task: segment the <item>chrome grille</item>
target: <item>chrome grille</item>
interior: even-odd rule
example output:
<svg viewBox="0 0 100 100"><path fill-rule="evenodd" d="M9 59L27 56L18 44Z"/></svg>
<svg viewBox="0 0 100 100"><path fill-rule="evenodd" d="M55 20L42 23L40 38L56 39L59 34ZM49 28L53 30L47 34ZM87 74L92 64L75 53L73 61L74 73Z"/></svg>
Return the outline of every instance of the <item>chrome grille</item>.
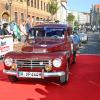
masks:
<svg viewBox="0 0 100 100"><path fill-rule="evenodd" d="M45 67L45 65L51 65L51 60L29 60L17 59L19 60L15 60L15 61L17 65L17 67L31 67L29 68L36 67Z"/></svg>

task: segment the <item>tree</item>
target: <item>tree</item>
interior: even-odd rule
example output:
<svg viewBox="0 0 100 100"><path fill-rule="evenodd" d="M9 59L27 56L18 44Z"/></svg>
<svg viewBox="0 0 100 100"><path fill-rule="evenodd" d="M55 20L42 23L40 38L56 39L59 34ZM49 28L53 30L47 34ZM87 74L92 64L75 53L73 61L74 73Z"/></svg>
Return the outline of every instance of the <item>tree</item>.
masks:
<svg viewBox="0 0 100 100"><path fill-rule="evenodd" d="M49 7L49 11L51 14L51 18L53 21L53 16L57 13L58 9L59 9L57 1L54 0L50 0Z"/></svg>
<svg viewBox="0 0 100 100"><path fill-rule="evenodd" d="M79 25L78 21L75 21L74 24L74 26L78 27Z"/></svg>
<svg viewBox="0 0 100 100"><path fill-rule="evenodd" d="M72 13L69 13L67 19L68 23L72 25L73 25L73 24L75 17Z"/></svg>

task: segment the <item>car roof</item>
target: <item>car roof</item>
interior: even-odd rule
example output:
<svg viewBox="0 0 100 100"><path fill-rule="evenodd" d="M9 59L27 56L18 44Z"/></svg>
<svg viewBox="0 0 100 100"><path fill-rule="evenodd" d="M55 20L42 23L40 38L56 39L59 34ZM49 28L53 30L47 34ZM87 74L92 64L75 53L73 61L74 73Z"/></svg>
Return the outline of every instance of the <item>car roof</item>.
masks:
<svg viewBox="0 0 100 100"><path fill-rule="evenodd" d="M67 29L68 27L68 25L64 24L57 24L53 23L55 24L43 24L34 26L34 28L62 28Z"/></svg>

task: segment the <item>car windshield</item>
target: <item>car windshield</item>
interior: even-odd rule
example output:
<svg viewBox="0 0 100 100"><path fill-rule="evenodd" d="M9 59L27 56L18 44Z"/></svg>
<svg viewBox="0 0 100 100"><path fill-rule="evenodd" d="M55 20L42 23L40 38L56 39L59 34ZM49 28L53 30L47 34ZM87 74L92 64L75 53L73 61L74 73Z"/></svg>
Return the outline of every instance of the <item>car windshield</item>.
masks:
<svg viewBox="0 0 100 100"><path fill-rule="evenodd" d="M63 28L61 29L55 28L57 29L53 28L49 28L45 29L41 28L33 28L30 33L30 36L35 38L39 38L40 36L40 38L44 37L51 38L62 38L63 40L64 36L64 29Z"/></svg>

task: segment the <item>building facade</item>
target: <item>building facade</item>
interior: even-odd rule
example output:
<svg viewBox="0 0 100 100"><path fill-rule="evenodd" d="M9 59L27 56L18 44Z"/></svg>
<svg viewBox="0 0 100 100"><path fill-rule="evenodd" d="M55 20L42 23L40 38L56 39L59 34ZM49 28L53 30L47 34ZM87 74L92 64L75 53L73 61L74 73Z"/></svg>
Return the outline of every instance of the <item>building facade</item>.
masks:
<svg viewBox="0 0 100 100"><path fill-rule="evenodd" d="M58 23L66 24L67 22L67 0L57 0L59 9L58 10L56 15L56 19L60 22Z"/></svg>
<svg viewBox="0 0 100 100"><path fill-rule="evenodd" d="M12 21L17 21L15 22L19 23L23 20L25 20L29 19L31 23L33 23L37 20L46 20L51 16L49 12L49 4L50 0L0 0L0 20L3 21L1 20Z"/></svg>
<svg viewBox="0 0 100 100"><path fill-rule="evenodd" d="M68 13L70 13L75 16L74 22L73 23L76 21L77 22L81 25L84 25L88 23L89 25L90 21L90 13L82 12L80 12L72 10L68 10Z"/></svg>
<svg viewBox="0 0 100 100"><path fill-rule="evenodd" d="M90 13L83 12L79 12L78 14L78 18L79 24L83 25L90 24Z"/></svg>
<svg viewBox="0 0 100 100"><path fill-rule="evenodd" d="M93 4L91 9L90 10L90 18L91 26L95 26L98 27L99 26L100 28L100 4Z"/></svg>

